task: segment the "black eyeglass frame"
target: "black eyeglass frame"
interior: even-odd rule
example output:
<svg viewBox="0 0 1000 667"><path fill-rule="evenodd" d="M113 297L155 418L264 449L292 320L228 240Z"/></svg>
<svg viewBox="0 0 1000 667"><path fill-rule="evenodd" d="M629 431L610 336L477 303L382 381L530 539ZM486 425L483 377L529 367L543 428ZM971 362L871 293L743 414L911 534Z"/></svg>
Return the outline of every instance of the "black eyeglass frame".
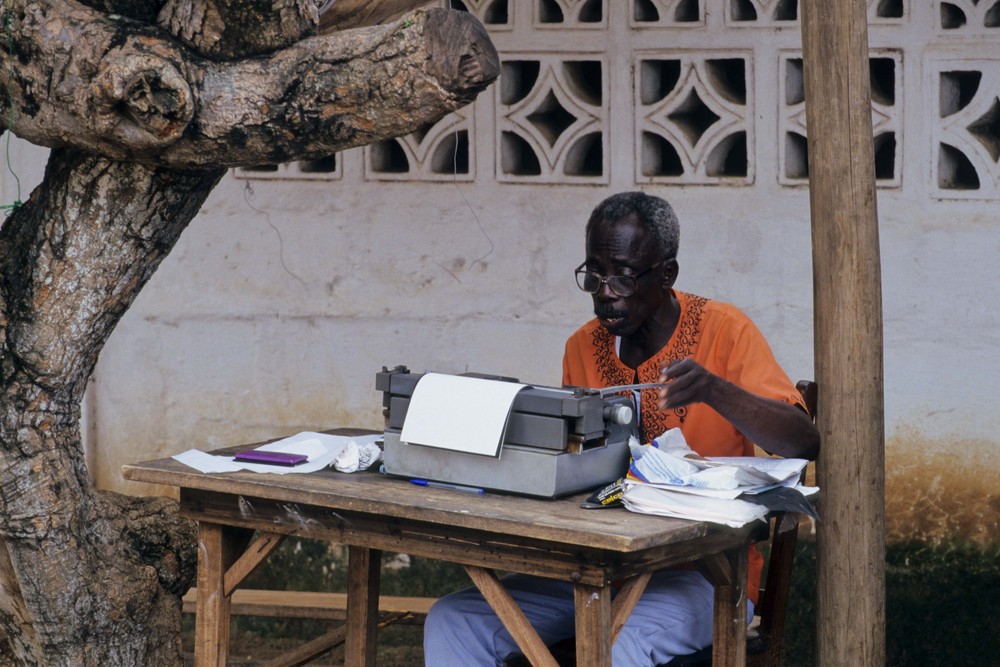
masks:
<svg viewBox="0 0 1000 667"><path fill-rule="evenodd" d="M638 280L655 268L664 264L668 260L662 260L633 275L619 275L603 276L597 272L585 270L586 259L574 272L579 289L590 294L595 294L599 292L602 285L607 284L610 290L616 295L622 298L627 298L635 294L638 288ZM595 290L590 290L583 286L587 276L592 276L599 281ZM618 290L612 282L618 281ZM626 286L631 285L631 290Z"/></svg>

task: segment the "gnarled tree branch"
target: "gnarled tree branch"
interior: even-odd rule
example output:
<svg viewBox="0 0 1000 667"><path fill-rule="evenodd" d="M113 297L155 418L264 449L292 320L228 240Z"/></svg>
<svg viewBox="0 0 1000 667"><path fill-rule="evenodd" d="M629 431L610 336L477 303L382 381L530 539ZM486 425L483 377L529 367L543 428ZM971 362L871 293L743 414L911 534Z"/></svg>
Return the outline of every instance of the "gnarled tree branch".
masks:
<svg viewBox="0 0 1000 667"><path fill-rule="evenodd" d="M109 158L169 167L227 167L314 157L404 134L468 103L499 74L499 59L483 27L467 13L436 9L414 13L393 24L307 39L268 56L218 63L196 57L157 30L123 19L110 17L58 0L23 2L13 10L13 56L19 60L9 91L14 101L12 131L31 142L52 147L71 146ZM69 44L82 40L92 47L73 50Z"/></svg>
<svg viewBox="0 0 1000 667"><path fill-rule="evenodd" d="M322 34L384 23L396 20L406 13L420 7L427 7L434 4L434 0L330 0L324 4L324 11L320 14L319 25Z"/></svg>

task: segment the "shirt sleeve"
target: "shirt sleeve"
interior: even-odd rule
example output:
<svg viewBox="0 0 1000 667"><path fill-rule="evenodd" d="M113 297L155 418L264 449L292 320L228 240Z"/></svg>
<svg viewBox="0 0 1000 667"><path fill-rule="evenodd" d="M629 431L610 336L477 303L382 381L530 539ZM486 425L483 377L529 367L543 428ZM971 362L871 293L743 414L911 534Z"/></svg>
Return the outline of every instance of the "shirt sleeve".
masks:
<svg viewBox="0 0 1000 667"><path fill-rule="evenodd" d="M742 323L733 341L726 365L729 376L727 379L750 392L765 397L800 406L805 409L804 401L794 384L776 360L772 351L764 336L752 321L747 318Z"/></svg>

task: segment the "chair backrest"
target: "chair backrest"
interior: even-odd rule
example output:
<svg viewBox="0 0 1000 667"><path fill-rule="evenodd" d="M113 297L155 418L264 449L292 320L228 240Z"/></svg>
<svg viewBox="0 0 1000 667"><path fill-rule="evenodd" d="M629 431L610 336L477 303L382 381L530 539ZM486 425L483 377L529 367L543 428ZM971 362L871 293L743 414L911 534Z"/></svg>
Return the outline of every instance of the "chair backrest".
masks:
<svg viewBox="0 0 1000 667"><path fill-rule="evenodd" d="M796 387L805 402L807 409L814 422L817 420L818 412L818 386L816 382L808 380L801 380L796 383Z"/></svg>

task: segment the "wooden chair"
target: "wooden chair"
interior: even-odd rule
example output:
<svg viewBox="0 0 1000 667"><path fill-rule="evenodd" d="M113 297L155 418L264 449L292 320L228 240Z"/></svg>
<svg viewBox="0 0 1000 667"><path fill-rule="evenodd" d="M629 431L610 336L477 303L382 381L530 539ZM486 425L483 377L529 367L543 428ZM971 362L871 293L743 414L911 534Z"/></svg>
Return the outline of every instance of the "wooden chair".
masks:
<svg viewBox="0 0 1000 667"><path fill-rule="evenodd" d="M780 663L786 604L790 587L790 579L797 539L798 516L778 511L771 519L770 544L764 586L760 589L757 606L754 611L754 622L748 631L746 652L748 667L778 667ZM712 667L712 645L695 653L675 658L661 667Z"/></svg>
<svg viewBox="0 0 1000 667"><path fill-rule="evenodd" d="M763 587L759 590L758 603L754 611L754 623L748 632L747 645L747 667L778 667L780 663L786 609L798 532L799 518L797 514L777 512L770 518L769 549ZM659 667L710 667L712 663L712 646L692 654L678 657ZM815 422L816 416L818 389L815 382L803 380L795 384ZM567 640L552 647L553 654L559 664L568 666L575 665L574 640ZM529 664L522 656L507 662L508 667L524 667Z"/></svg>
<svg viewBox="0 0 1000 667"><path fill-rule="evenodd" d="M771 519L769 549L764 584L759 592L758 603L754 610L755 626L748 632L747 647L747 666L752 667L778 667L780 663L786 609L797 540L799 515L778 511ZM712 665L711 646L696 653L676 658L662 667L703 667ZM814 422L817 416L818 385L814 382L802 379L796 385Z"/></svg>

